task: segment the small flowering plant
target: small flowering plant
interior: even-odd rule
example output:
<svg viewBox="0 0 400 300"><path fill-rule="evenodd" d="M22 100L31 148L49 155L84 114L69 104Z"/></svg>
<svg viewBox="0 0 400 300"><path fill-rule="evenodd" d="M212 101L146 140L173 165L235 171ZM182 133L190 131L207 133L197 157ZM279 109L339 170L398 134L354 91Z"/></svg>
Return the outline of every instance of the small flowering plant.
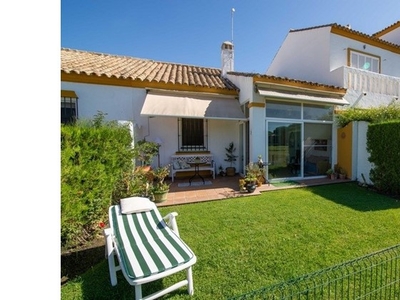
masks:
<svg viewBox="0 0 400 300"><path fill-rule="evenodd" d="M264 163L262 157L262 155L258 155L258 159L257 163L260 169L262 169L264 167Z"/></svg>

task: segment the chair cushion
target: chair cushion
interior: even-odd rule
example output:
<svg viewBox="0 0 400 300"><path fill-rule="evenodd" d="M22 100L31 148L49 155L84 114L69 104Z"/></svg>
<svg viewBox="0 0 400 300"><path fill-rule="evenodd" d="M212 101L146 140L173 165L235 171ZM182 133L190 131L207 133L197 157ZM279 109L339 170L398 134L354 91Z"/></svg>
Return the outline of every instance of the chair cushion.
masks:
<svg viewBox="0 0 400 300"><path fill-rule="evenodd" d="M181 167L178 161L176 160L174 160L173 163L173 168L176 169L180 169Z"/></svg>
<svg viewBox="0 0 400 300"><path fill-rule="evenodd" d="M119 206L114 206L110 208L110 225L113 230L117 253L121 266L129 278L134 279L142 278L157 274L185 263L195 257L193 253L190 249L167 225L156 208L150 211L128 215L120 213Z"/></svg>
<svg viewBox="0 0 400 300"><path fill-rule="evenodd" d="M179 162L181 169L188 169L192 167L187 163L188 162L182 160L182 161Z"/></svg>
<svg viewBox="0 0 400 300"><path fill-rule="evenodd" d="M129 214L149 211L154 208L154 206L152 202L147 198L143 197L130 197L128 198L120 199L121 213L125 214Z"/></svg>

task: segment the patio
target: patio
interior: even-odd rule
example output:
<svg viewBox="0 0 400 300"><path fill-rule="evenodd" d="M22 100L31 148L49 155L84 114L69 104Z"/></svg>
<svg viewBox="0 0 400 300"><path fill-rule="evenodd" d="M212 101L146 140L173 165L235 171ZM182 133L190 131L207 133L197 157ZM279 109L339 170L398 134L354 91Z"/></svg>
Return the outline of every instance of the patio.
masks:
<svg viewBox="0 0 400 300"><path fill-rule="evenodd" d="M217 176L215 180L210 177L205 177L205 182L209 181L212 183L208 185L182 186L182 185L189 182L189 178L176 178L174 182L168 181L171 185L167 200L161 203L157 203L157 206L167 206L185 204L206 201L220 200L235 197L258 195L261 193L280 189L295 188L301 186L308 186L328 184L342 183L350 180L346 179L342 180L340 179L332 180L328 178L309 179L295 180L300 184L293 186L282 186L278 187L271 184L264 184L256 189L253 193L241 192L239 190L239 184L238 182L241 176L237 175L232 177L227 177ZM193 182L194 184L201 181L201 179L197 178Z"/></svg>

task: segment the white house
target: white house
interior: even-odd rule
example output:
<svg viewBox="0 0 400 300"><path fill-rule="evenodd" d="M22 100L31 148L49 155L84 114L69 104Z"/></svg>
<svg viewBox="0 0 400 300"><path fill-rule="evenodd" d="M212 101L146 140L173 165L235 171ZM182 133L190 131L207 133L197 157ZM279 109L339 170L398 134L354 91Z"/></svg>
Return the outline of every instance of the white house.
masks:
<svg viewBox="0 0 400 300"><path fill-rule="evenodd" d="M366 34L352 29L350 25L344 26L333 24L295 30L290 30L267 71L268 75L293 78L346 88L346 93L343 98L349 103L343 109L350 107L365 108L389 105L399 100L400 92L400 20L390 26L374 34ZM345 166L351 178L363 181L363 176L369 184L370 182L368 174L371 167L365 147L367 126L366 122L358 122L339 130L337 136L338 151L336 161Z"/></svg>
<svg viewBox="0 0 400 300"><path fill-rule="evenodd" d="M153 161L153 166L170 164L172 154L189 153L211 155L217 167L227 167L225 149L232 141L237 147L236 155L242 157L242 127L246 119L238 102L239 90L231 81L221 76L221 69L154 61L144 59L69 49L61 49L61 108L62 122L67 122L75 118L90 119L99 112L106 114L106 120L120 120L133 122L136 141L143 139L161 144L159 158ZM233 48L228 41L222 45L221 55L223 59L230 59ZM238 162L237 171L243 172ZM234 66L225 62L228 67Z"/></svg>
<svg viewBox="0 0 400 300"><path fill-rule="evenodd" d="M246 163L256 161L260 155L268 165L268 179L311 178L326 176L326 170L338 163L346 169L350 178L360 179L361 174L368 176L369 168L365 146L365 123L338 130L334 120L335 112L346 107L367 107L379 105L389 105L398 98L400 91L400 21L372 36L352 30L349 26L333 24L298 30L291 30L280 48L266 74L240 73L234 71L234 48L231 42L223 42L221 49L221 69L162 62L144 59L61 48L61 100L62 121L67 122L71 118L91 118L100 111L106 114L107 119L133 121L136 140L144 139L161 143L159 158L153 164L164 165L170 163L172 155L211 155L217 166L227 167L225 149L231 141L236 145L238 158L235 166L238 172L244 172Z"/></svg>

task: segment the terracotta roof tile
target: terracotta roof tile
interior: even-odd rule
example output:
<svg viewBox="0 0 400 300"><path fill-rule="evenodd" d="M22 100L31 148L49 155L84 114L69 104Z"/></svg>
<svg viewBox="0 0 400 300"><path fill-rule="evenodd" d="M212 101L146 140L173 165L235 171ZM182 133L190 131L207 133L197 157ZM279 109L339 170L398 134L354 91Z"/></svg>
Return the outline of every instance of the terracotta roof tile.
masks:
<svg viewBox="0 0 400 300"><path fill-rule="evenodd" d="M373 34L372 35L372 36L380 38L381 36L387 32L395 29L399 27L400 27L400 21L398 21L389 26Z"/></svg>
<svg viewBox="0 0 400 300"><path fill-rule="evenodd" d="M232 82L225 78L221 78L221 69L194 66L174 63L162 62L144 59L93 52L65 48L61 48L61 71L68 74L72 73L102 76L125 79L138 80L145 82L160 83L178 85L195 86L199 87L237 91L239 90Z"/></svg>
<svg viewBox="0 0 400 300"><path fill-rule="evenodd" d="M400 45L399 45L383 40L378 37L377 33L370 35L352 29L348 26L343 26L336 23L333 23L325 25L311 27L300 29L292 29L288 32L294 32L310 30L325 27L332 27L338 29L342 30L341 31L350 33L360 37L366 38L372 41L373 41L399 49L400 49ZM396 23L389 27L396 26L397 26L397 23Z"/></svg>
<svg viewBox="0 0 400 300"><path fill-rule="evenodd" d="M302 80L293 79L291 78L268 75L266 75L257 73L235 72L228 72L228 74L247 77L253 77L254 82L258 79L261 80L265 80L269 81L274 82L286 83L290 85L296 84L300 84L305 86L320 88L327 88L334 91L340 92L344 92L347 90L341 87L330 85L314 82Z"/></svg>

